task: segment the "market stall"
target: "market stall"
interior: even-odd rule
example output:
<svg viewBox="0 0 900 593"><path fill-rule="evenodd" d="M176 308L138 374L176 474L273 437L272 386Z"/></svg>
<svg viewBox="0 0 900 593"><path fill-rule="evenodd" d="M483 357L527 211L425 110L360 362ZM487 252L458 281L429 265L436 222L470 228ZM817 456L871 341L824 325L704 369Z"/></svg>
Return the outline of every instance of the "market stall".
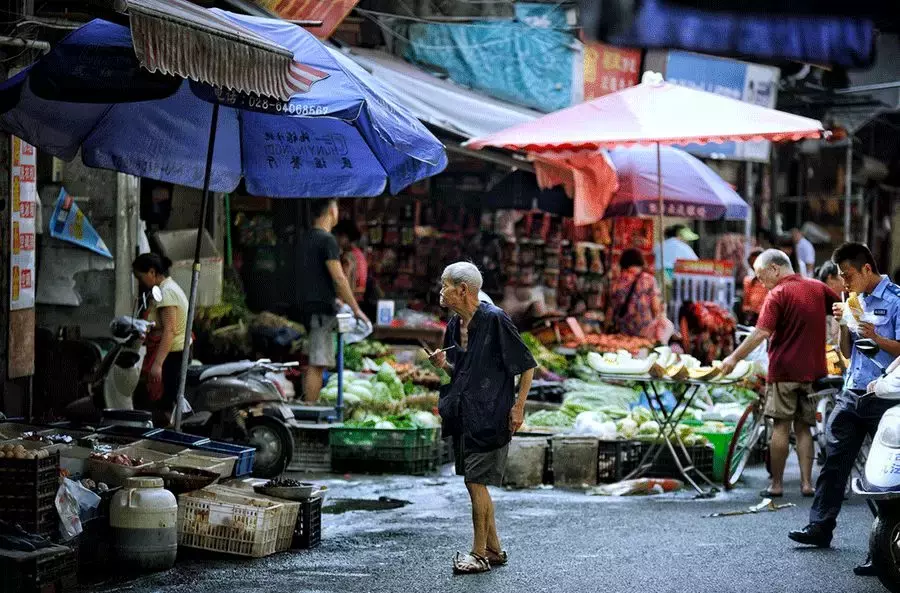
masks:
<svg viewBox="0 0 900 593"><path fill-rule="evenodd" d="M282 480L268 482L249 478L255 450L165 430L122 426L98 427L0 422L0 557L9 591L49 590L63 593L80 583L90 584L109 576L171 569L179 549L197 549L216 553L257 558L292 549L314 549L321 540L321 512L324 489L314 484ZM154 529L154 537L141 540L141 546L132 545L134 530Z"/></svg>

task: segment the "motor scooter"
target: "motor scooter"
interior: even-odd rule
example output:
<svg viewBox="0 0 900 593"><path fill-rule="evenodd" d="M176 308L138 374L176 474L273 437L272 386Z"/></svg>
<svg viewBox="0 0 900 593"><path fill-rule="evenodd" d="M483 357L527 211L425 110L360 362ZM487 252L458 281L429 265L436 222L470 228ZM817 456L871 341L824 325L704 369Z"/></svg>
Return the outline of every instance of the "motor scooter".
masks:
<svg viewBox="0 0 900 593"><path fill-rule="evenodd" d="M855 493L866 498L875 517L870 536L869 549L871 560L881 583L891 592L900 593L900 406L895 406L886 411L880 421L875 435L872 441L863 477L852 480L852 488ZM886 375L884 367L874 358L881 349L871 340L856 341L857 348L865 355L872 359L882 372L882 376ZM868 393L860 397L860 403L876 398L900 404L900 390L882 394Z"/></svg>
<svg viewBox="0 0 900 593"><path fill-rule="evenodd" d="M152 420L150 413L134 410L133 395L139 381L142 362L146 352L145 340L156 323L139 318L140 314L147 309L152 301L159 302L162 298L160 289L156 287L143 294L137 304L133 316L121 316L114 319L109 326L115 344L104 356L84 384L79 386L84 396L67 405L65 416L71 420L87 424L111 425L118 424L146 424Z"/></svg>
<svg viewBox="0 0 900 593"><path fill-rule="evenodd" d="M290 463L294 450L293 428L297 424L291 409L287 404L284 391L285 371L298 363L275 363L265 359L256 361L247 360L225 364L188 367L185 391L185 413L182 425L184 432L254 447L256 451L253 473L260 477L273 477L284 471ZM117 344L103 358L87 383L85 396L70 404L65 411L68 419L87 424L143 426L153 428L152 412L134 409L133 396L139 381L144 353L144 342L154 324L136 317L149 305L149 299L162 300L157 287L142 298L133 317L119 317L109 325Z"/></svg>

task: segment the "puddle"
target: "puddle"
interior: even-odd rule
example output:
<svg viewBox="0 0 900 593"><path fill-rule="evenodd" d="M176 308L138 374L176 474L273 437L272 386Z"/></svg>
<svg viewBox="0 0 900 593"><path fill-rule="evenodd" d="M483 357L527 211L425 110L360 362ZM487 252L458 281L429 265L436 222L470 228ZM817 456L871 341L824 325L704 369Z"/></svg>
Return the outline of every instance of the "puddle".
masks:
<svg viewBox="0 0 900 593"><path fill-rule="evenodd" d="M325 514L332 514L336 515L354 511L381 511L399 509L411 504L409 501L381 497L376 500L370 499L330 499L327 505L321 510Z"/></svg>

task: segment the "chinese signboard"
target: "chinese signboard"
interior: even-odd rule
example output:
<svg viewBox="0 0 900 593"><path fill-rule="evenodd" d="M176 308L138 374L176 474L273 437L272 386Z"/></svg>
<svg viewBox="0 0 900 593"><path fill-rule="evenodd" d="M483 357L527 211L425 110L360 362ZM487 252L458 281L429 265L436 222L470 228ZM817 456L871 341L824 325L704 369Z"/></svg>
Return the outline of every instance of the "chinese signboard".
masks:
<svg viewBox="0 0 900 593"><path fill-rule="evenodd" d="M588 101L637 84L640 78L641 50L617 48L603 43L585 43L584 50L584 100Z"/></svg>
<svg viewBox="0 0 900 593"><path fill-rule="evenodd" d="M776 94L781 71L777 68L727 59L671 50L667 58L665 79L671 83L721 95L768 108L775 108ZM701 156L768 162L770 145L767 141L755 142L732 142L702 145L691 144L685 147L688 152Z"/></svg>
<svg viewBox="0 0 900 593"><path fill-rule="evenodd" d="M320 39L326 39L332 36L337 28L359 2L359 0L256 0L257 4L276 14L283 19L290 20L323 21L321 26L308 26L304 28Z"/></svg>
<svg viewBox="0 0 900 593"><path fill-rule="evenodd" d="M36 207L36 148L16 137L12 137L12 159L11 176L12 206L11 210L10 311L34 308L35 298L35 269Z"/></svg>

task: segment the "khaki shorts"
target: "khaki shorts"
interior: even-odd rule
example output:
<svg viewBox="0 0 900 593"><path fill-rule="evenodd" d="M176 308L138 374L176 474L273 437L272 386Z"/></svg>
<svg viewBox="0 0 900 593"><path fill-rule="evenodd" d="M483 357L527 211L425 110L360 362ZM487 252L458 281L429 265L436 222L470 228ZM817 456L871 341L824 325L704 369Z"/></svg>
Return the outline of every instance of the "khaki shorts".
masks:
<svg viewBox="0 0 900 593"><path fill-rule="evenodd" d="M816 425L816 402L809 398L815 392L811 383L781 382L766 385L766 392L765 415L776 420L796 420L808 425Z"/></svg>
<svg viewBox="0 0 900 593"><path fill-rule="evenodd" d="M336 367L335 334L337 327L337 317L329 315L312 315L308 326L308 351L309 365L314 367L331 368Z"/></svg>
<svg viewBox="0 0 900 593"><path fill-rule="evenodd" d="M482 453L472 452L466 452L463 447L464 436L454 437L455 468L457 476L463 476L465 483L479 484L487 486L502 486L508 458L509 444L489 452Z"/></svg>

